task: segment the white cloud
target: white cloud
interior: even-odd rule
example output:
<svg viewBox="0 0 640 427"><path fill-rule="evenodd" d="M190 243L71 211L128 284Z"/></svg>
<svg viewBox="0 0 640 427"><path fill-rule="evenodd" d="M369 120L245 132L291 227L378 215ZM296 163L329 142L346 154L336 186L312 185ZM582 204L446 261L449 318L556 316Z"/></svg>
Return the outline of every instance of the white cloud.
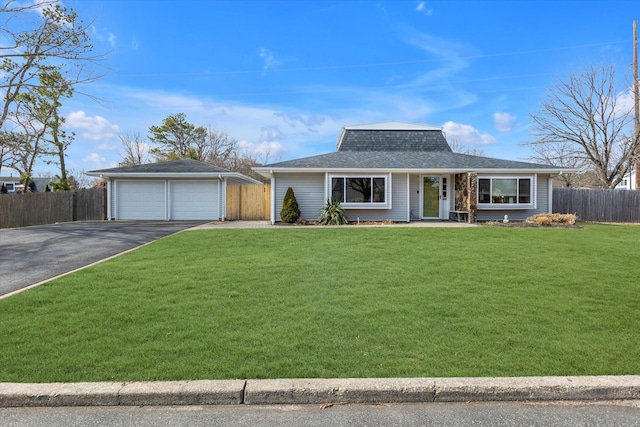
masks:
<svg viewBox="0 0 640 427"><path fill-rule="evenodd" d="M620 93L617 97L615 101L615 110L616 116L623 116L632 113L634 109L634 99L633 88L630 88L628 91Z"/></svg>
<svg viewBox="0 0 640 427"><path fill-rule="evenodd" d="M493 113L494 124L494 128L501 132L507 132L511 131L514 123L515 123L516 117L508 113L498 112Z"/></svg>
<svg viewBox="0 0 640 427"><path fill-rule="evenodd" d="M264 63L263 68L265 70L275 67L276 67L281 64L281 62L275 59L275 58L272 52L267 49L263 48L260 48L259 52L259 56L263 59Z"/></svg>
<svg viewBox="0 0 640 427"><path fill-rule="evenodd" d="M116 47L116 35L111 32L107 32L106 35L99 30L96 26L92 25L90 28L92 35L92 37L96 40L102 41L106 41L110 46L112 49Z"/></svg>
<svg viewBox="0 0 640 427"><path fill-rule="evenodd" d="M443 125L443 129L449 142L456 140L460 145L474 146L492 144L496 142L495 138L489 134L481 133L472 126L458 123L452 121L448 121Z"/></svg>
<svg viewBox="0 0 640 427"><path fill-rule="evenodd" d="M118 147L113 145L110 145L106 143L102 143L104 144L101 144L96 147L98 150L109 151L113 151L118 149Z"/></svg>
<svg viewBox="0 0 640 427"><path fill-rule="evenodd" d="M433 13L433 8L430 9L426 7L426 2L424 1L419 1L415 10L424 14L428 16L431 16Z"/></svg>
<svg viewBox="0 0 640 427"><path fill-rule="evenodd" d="M120 130L120 126L112 124L106 119L100 116L87 116L85 112L81 110L77 111L71 112L66 119L67 126L73 128L81 130L81 134L84 138L97 141L100 140L115 137Z"/></svg>
<svg viewBox="0 0 640 427"><path fill-rule="evenodd" d="M109 168L117 166L117 162L108 160L104 157L96 153L93 153L83 158L83 163L89 165L89 167L84 168L88 170L97 169L102 169Z"/></svg>
<svg viewBox="0 0 640 427"><path fill-rule="evenodd" d="M261 140L263 143L267 143L280 141L286 139L286 137L280 130L277 126L266 126L261 129L262 133Z"/></svg>
<svg viewBox="0 0 640 427"><path fill-rule="evenodd" d="M238 143L239 147L249 153L256 157L259 163L268 163L277 161L290 151L282 143L275 141L269 142L265 141L257 144L244 140Z"/></svg>
<svg viewBox="0 0 640 427"><path fill-rule="evenodd" d="M139 42L137 38L135 37L133 37L131 41L131 46L134 51L137 51L139 48Z"/></svg>
<svg viewBox="0 0 640 427"><path fill-rule="evenodd" d="M283 118L294 127L299 123L303 124L304 126L311 127L315 126L320 125L326 121L326 117L318 115L307 115L306 118L302 115L297 113L287 112L279 112L274 115Z"/></svg>
<svg viewBox="0 0 640 427"><path fill-rule="evenodd" d="M115 48L116 44L116 38L114 34L110 32L109 32L107 39L109 43L112 48Z"/></svg>

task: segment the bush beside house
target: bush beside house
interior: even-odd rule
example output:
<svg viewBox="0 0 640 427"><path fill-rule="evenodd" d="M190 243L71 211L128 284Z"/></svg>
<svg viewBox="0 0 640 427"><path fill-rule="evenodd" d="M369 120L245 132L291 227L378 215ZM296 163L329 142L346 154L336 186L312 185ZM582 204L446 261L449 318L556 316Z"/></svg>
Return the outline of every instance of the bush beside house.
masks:
<svg viewBox="0 0 640 427"><path fill-rule="evenodd" d="M300 217L301 213L296 199L292 187L288 187L288 188L284 197L282 209L280 215L282 221L288 223L295 223Z"/></svg>

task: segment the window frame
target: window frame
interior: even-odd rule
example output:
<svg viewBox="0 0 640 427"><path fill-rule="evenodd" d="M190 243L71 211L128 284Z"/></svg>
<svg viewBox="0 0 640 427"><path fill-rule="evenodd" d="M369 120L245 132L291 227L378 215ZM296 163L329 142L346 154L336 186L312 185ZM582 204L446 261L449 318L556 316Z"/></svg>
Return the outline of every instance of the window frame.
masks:
<svg viewBox="0 0 640 427"><path fill-rule="evenodd" d="M325 188L325 199L328 200L332 198L333 188L333 179L340 178L344 179L343 184L343 192L345 199L347 194L347 179L351 178L368 179L384 179L384 202L373 202L373 193L370 202L341 202L340 204L343 209L391 209L392 205L391 198L391 187L392 183L391 178L391 174L369 173L329 173L327 176ZM372 193L373 191L373 181L372 183Z"/></svg>
<svg viewBox="0 0 640 427"><path fill-rule="evenodd" d="M477 180L477 193L476 202L479 210L503 210L526 209L537 209L537 174L522 174L520 175L478 175ZM493 197L494 180L499 180L497 179L508 180L516 179L516 203L494 202ZM530 180L530 186L529 191L530 203L521 203L518 201L520 197L520 180L526 180L526 179ZM490 202L481 202L480 181L486 179L490 180L489 191Z"/></svg>

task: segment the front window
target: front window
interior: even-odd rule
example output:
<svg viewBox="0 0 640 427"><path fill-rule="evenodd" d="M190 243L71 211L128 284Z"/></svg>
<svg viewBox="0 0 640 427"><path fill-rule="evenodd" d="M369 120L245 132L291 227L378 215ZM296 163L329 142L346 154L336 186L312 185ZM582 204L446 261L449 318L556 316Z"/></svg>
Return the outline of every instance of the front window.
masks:
<svg viewBox="0 0 640 427"><path fill-rule="evenodd" d="M529 205L527 207L531 207L533 198L532 191L532 185L533 177L496 177L492 178L478 178L478 204L487 206L498 207L505 205L511 205L511 207L516 207L520 205Z"/></svg>
<svg viewBox="0 0 640 427"><path fill-rule="evenodd" d="M387 201L388 178L385 176L332 176L330 181L331 189L331 198L342 203L347 207L351 204L354 208L356 204L361 207L386 205Z"/></svg>

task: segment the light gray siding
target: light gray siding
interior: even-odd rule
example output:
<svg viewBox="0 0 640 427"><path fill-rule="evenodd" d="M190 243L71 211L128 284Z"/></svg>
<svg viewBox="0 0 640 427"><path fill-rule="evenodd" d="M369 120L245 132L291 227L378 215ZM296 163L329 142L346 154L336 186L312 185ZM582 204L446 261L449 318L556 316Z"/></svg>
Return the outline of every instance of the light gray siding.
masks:
<svg viewBox="0 0 640 427"><path fill-rule="evenodd" d="M301 217L308 220L313 221L317 220L320 212L325 203L324 188L324 173L293 173L291 174L276 174L275 179L275 211L276 221L281 221L280 214L285 194L289 186L292 187L301 212Z"/></svg>
<svg viewBox="0 0 640 427"><path fill-rule="evenodd" d="M392 199L392 209L344 209L350 222L354 222L358 220L363 221L382 221L407 222L407 205L409 201L409 196L407 193L407 173L400 173L398 174L392 174L392 187L391 191Z"/></svg>
<svg viewBox="0 0 640 427"><path fill-rule="evenodd" d="M520 210L478 210L477 221L493 221L502 220L505 214L508 215L510 220L519 221L524 220L530 216L537 214L549 212L549 183L550 175L546 174L537 174L537 184L536 189L537 205L536 209Z"/></svg>
<svg viewBox="0 0 640 427"><path fill-rule="evenodd" d="M320 210L326 205L325 192L325 173L294 173L290 174L276 174L275 181L276 185L275 192L275 205L276 221L281 221L280 214L285 193L288 187L292 187L298 203L302 218L313 221L318 219ZM362 221L407 221L407 205L408 201L407 186L407 174L392 174L392 186L391 190L392 204L392 209L344 209L350 221L357 221L358 217Z"/></svg>
<svg viewBox="0 0 640 427"><path fill-rule="evenodd" d="M275 221L281 221L280 214L285 193L288 187L292 187L300 209L302 218L312 221L318 220L319 213L326 203L325 194L325 173L278 173L275 177ZM350 221L389 221L400 222L407 221L407 203L411 214L411 220L417 220L420 214L420 196L421 174L409 174L409 189L407 194L407 173L392 174L392 187L391 191L392 203L392 209L344 209ZM502 220L506 213L513 220L523 220L532 215L549 212L549 193L548 189L549 175L537 175L536 195L537 199L537 208L526 210L478 210L478 221ZM455 197L452 175L448 175L448 202L450 209L453 209Z"/></svg>

